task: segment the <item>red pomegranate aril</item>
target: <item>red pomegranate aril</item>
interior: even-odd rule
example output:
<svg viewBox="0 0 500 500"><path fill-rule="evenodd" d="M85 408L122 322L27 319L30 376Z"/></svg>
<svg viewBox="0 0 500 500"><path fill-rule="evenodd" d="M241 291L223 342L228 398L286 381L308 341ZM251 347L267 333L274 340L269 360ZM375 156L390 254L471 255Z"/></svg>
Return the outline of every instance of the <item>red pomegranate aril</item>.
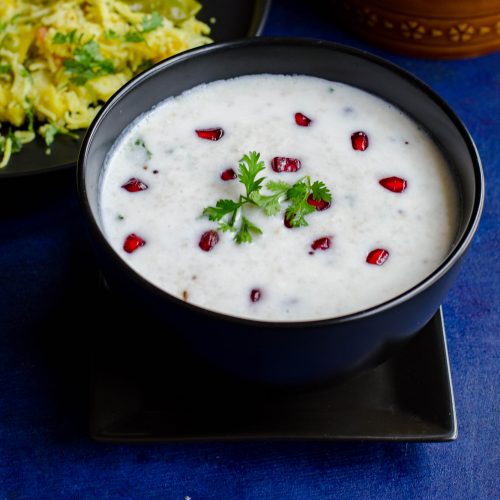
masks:
<svg viewBox="0 0 500 500"><path fill-rule="evenodd" d="M367 134L365 132L361 131L357 131L351 135L351 140L353 149L356 150L361 151L365 151L368 147L369 143Z"/></svg>
<svg viewBox="0 0 500 500"><path fill-rule="evenodd" d="M294 227L291 222L291 221L287 216L285 213L284 220L284 225L288 228L292 228Z"/></svg>
<svg viewBox="0 0 500 500"><path fill-rule="evenodd" d="M222 180L227 181L233 180L237 178L237 175L233 168L228 168L222 172L220 176Z"/></svg>
<svg viewBox="0 0 500 500"><path fill-rule="evenodd" d="M312 120L303 114L299 112L295 113L295 120L296 124L303 127L307 127L311 124Z"/></svg>
<svg viewBox="0 0 500 500"><path fill-rule="evenodd" d="M251 293L250 294L250 298L252 302L258 302L260 299L262 294L260 289L252 289Z"/></svg>
<svg viewBox="0 0 500 500"><path fill-rule="evenodd" d="M327 209L331 206L331 202L322 199L318 200L314 199L312 194L310 194L307 200L307 203L312 206L318 211L322 211Z"/></svg>
<svg viewBox="0 0 500 500"><path fill-rule="evenodd" d="M209 230L204 233L201 237L199 242L199 246L202 250L207 252L211 250L217 244L219 240L219 236L217 232L214 230Z"/></svg>
<svg viewBox="0 0 500 500"><path fill-rule="evenodd" d="M137 192L142 191L148 189L148 186L143 182L139 179L135 178L131 178L123 185L121 187L129 192Z"/></svg>
<svg viewBox="0 0 500 500"><path fill-rule="evenodd" d="M272 170L278 173L287 172L294 172L298 171L301 167L301 163L299 159L284 157L274 157L271 162Z"/></svg>
<svg viewBox="0 0 500 500"><path fill-rule="evenodd" d="M211 129L198 129L197 128L196 133L200 138L213 141L217 141L221 139L222 138L224 134L224 130L221 128L213 128Z"/></svg>
<svg viewBox="0 0 500 500"><path fill-rule="evenodd" d="M314 250L326 250L330 248L331 246L331 238L327 236L326 237L322 237L318 239L317 239L311 244L311 248Z"/></svg>
<svg viewBox="0 0 500 500"><path fill-rule="evenodd" d="M407 185L407 181L401 178L393 176L394 177L390 177L382 179L379 182L380 185L389 190L396 193L401 193L406 189Z"/></svg>
<svg viewBox="0 0 500 500"><path fill-rule="evenodd" d="M375 249L370 252L369 253L366 258L366 262L373 265L377 265L379 266L383 265L388 258L389 257L389 253L387 250L378 248L380 249Z"/></svg>
<svg viewBox="0 0 500 500"><path fill-rule="evenodd" d="M128 253L131 253L135 251L146 244L146 241L140 237L133 233L130 233L126 238L123 245L123 249Z"/></svg>

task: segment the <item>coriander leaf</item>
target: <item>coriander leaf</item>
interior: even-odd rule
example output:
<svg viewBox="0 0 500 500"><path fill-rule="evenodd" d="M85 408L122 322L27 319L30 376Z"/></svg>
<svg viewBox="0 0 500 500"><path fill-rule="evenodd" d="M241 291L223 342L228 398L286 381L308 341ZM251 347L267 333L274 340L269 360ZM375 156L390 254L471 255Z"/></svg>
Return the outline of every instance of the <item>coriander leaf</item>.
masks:
<svg viewBox="0 0 500 500"><path fill-rule="evenodd" d="M19 152L22 148L22 144L11 129L10 128L7 134L7 138L11 140L11 153L15 153Z"/></svg>
<svg viewBox="0 0 500 500"><path fill-rule="evenodd" d="M262 234L261 229L256 226L252 223L246 218L242 216L242 219L240 227L234 238L237 244L248 243L252 242L252 237L251 233L256 234Z"/></svg>
<svg viewBox="0 0 500 500"><path fill-rule="evenodd" d="M260 228L244 217L242 218L242 222L249 231L255 234L262 234L262 230Z"/></svg>
<svg viewBox="0 0 500 500"><path fill-rule="evenodd" d="M111 60L103 58L100 52L100 48L98 44L95 40L90 40L81 46L76 48L73 52L73 58L65 60L63 64L66 72L72 75L71 80L78 85L83 85L90 79L110 74L114 72L114 66Z"/></svg>
<svg viewBox="0 0 500 500"><path fill-rule="evenodd" d="M141 138L137 138L134 143L134 145L138 146L144 149L147 159L151 159L152 158L152 154L150 150L147 147L143 139Z"/></svg>
<svg viewBox="0 0 500 500"><path fill-rule="evenodd" d="M137 43L144 42L145 40L144 36L140 33L136 31L130 31L125 34L124 39L127 42L133 43Z"/></svg>
<svg viewBox="0 0 500 500"><path fill-rule="evenodd" d="M113 30L109 29L107 30L106 30L104 34L105 38L111 40L120 38L119 37L119 35Z"/></svg>
<svg viewBox="0 0 500 500"><path fill-rule="evenodd" d="M231 232L236 231L236 228L232 225L223 221L220 221L218 225L218 227L221 231L226 232Z"/></svg>
<svg viewBox="0 0 500 500"><path fill-rule="evenodd" d="M44 139L47 146L49 147L53 143L54 139L58 132L58 130L56 126L52 124L48 124L44 130L41 135L42 135Z"/></svg>
<svg viewBox="0 0 500 500"><path fill-rule="evenodd" d="M285 213L286 218L288 222L292 227L296 227L307 226L309 225L305 217L305 216L314 211L314 207L312 210L304 210L301 206L290 205L287 209Z"/></svg>
<svg viewBox="0 0 500 500"><path fill-rule="evenodd" d="M62 33L58 32L56 32L53 37L52 39L52 43L55 44L62 44L66 42L66 35Z"/></svg>
<svg viewBox="0 0 500 500"><path fill-rule="evenodd" d="M52 39L52 43L55 44L71 44L75 42L76 40L76 29L73 30L67 33L56 32Z"/></svg>
<svg viewBox="0 0 500 500"><path fill-rule="evenodd" d="M20 70L20 75L25 78L30 78L31 76L31 74L23 65Z"/></svg>
<svg viewBox="0 0 500 500"><path fill-rule="evenodd" d="M0 74L5 74L11 71L11 65L7 63L8 64L0 64Z"/></svg>
<svg viewBox="0 0 500 500"><path fill-rule="evenodd" d="M204 209L203 214L213 221L219 221L225 216L233 213L237 211L241 207L241 203L235 202L233 200L225 199L221 199L217 201L217 202L215 207L208 207Z"/></svg>
<svg viewBox="0 0 500 500"><path fill-rule="evenodd" d="M195 0L149 0L140 2L142 10L149 12L156 11L172 21L177 25L181 24L198 13L201 8L201 4ZM125 0L125 3L136 5L138 0Z"/></svg>
<svg viewBox="0 0 500 500"><path fill-rule="evenodd" d="M308 196L311 194L310 182L308 176L295 183L287 192L287 198L291 203L286 212L286 218L293 227L307 226L308 222L305 220L305 216L315 211L315 207L310 205L307 201Z"/></svg>
<svg viewBox="0 0 500 500"><path fill-rule="evenodd" d="M280 195L275 195L265 196L256 191L250 194L250 200L255 203L258 207L262 208L268 216L276 215L280 210Z"/></svg>
<svg viewBox="0 0 500 500"><path fill-rule="evenodd" d="M47 147L46 154L50 154L50 147L54 141L56 135L65 135L70 137L74 139L78 139L78 135L66 129L65 127L59 126L53 123L48 123L39 128L39 134L43 137Z"/></svg>
<svg viewBox="0 0 500 500"><path fill-rule="evenodd" d="M266 185L267 189L273 192L285 192L290 188L289 184L283 181L269 181Z"/></svg>
<svg viewBox="0 0 500 500"><path fill-rule="evenodd" d="M3 31L12 23L12 24L16 22L21 15L20 13L13 15L9 20L7 20L0 22L0 33Z"/></svg>
<svg viewBox="0 0 500 500"><path fill-rule="evenodd" d="M141 25L141 33L145 33L153 31L162 26L163 22L163 18L158 12L154 11L149 15L145 15L142 20Z"/></svg>
<svg viewBox="0 0 500 500"><path fill-rule="evenodd" d="M324 183L320 181L315 181L311 186L312 195L314 200L318 201L323 200L327 202L330 202L332 198L331 193Z"/></svg>
<svg viewBox="0 0 500 500"><path fill-rule="evenodd" d="M34 111L32 103L28 101L29 108L27 109L26 110L26 114L28 121L28 131L30 132L34 132Z"/></svg>
<svg viewBox="0 0 500 500"><path fill-rule="evenodd" d="M290 189L290 185L282 181L270 181L266 184L266 188L275 193L271 195L264 195L257 191L252 192L249 196L250 200L265 211L266 215L270 216L278 214L281 208L281 199L285 197L286 193Z"/></svg>
<svg viewBox="0 0 500 500"><path fill-rule="evenodd" d="M264 162L260 160L260 154L254 151L252 151L242 157L239 164L239 170L240 172L238 176L239 180L246 188L246 197L248 198L252 192L259 190L264 179L264 177L256 179L258 173L265 169Z"/></svg>
<svg viewBox="0 0 500 500"><path fill-rule="evenodd" d="M294 203L300 203L305 200L306 200L309 194L309 189L306 183L302 179L293 185L287 192L287 198Z"/></svg>

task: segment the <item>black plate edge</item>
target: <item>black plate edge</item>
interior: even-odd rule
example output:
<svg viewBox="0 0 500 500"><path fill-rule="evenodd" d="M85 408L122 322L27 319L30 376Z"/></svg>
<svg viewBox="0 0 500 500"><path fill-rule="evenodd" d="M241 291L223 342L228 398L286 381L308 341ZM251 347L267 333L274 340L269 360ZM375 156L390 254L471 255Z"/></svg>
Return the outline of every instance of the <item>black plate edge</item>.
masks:
<svg viewBox="0 0 500 500"><path fill-rule="evenodd" d="M89 388L89 401L88 434L91 439L97 443L118 444L136 444L175 443L233 443L256 442L293 442L297 443L328 442L334 443L339 442L394 442L425 443L454 442L458 437L458 429L456 409L446 337L446 331L443 314L442 305L437 312L441 333L436 341L443 356L445 376L445 381L450 399L449 403L450 409L450 426L442 429L442 432L426 434L413 434L394 436L380 436L357 434L358 435L331 436L325 435L321 436L299 435L301 434L275 436L271 435L259 434L243 436L230 436L222 435L200 436L164 437L149 437L138 435L134 436L130 434L125 435L107 436L94 426L92 416L94 409L92 394L92 389L95 383L92 376Z"/></svg>
<svg viewBox="0 0 500 500"><path fill-rule="evenodd" d="M456 406L451 372L451 368L446 338L446 326L444 322L443 310L442 305L439 309L439 317L443 334L440 340L442 344L443 353L445 358L447 378L448 392L450 396L451 420L451 425L448 431L443 434L443 441L455 441L458 437L458 424L456 410Z"/></svg>

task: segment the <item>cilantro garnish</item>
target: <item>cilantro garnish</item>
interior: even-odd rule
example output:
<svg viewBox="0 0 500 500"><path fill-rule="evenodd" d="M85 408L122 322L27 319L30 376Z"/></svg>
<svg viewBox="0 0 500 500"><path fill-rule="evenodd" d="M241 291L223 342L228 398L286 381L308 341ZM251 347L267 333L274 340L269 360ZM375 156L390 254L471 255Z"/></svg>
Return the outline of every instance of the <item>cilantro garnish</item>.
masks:
<svg viewBox="0 0 500 500"><path fill-rule="evenodd" d="M67 33L56 32L53 37L52 39L52 43L55 44L70 44L75 43L77 30L75 29Z"/></svg>
<svg viewBox="0 0 500 500"><path fill-rule="evenodd" d="M150 150L147 147L143 139L141 138L137 138L133 144L143 149L148 160L152 158L152 154Z"/></svg>
<svg viewBox="0 0 500 500"><path fill-rule="evenodd" d="M119 37L119 36L114 30L110 29L107 29L104 34L105 38L111 40L118 39Z"/></svg>
<svg viewBox="0 0 500 500"><path fill-rule="evenodd" d="M136 31L130 31L125 34L124 39L126 42L133 43L139 43L145 41L144 37L140 32Z"/></svg>
<svg viewBox="0 0 500 500"><path fill-rule="evenodd" d="M155 11L149 15L145 15L142 19L141 23L132 31L127 32L124 37L126 42L137 43L145 41L144 34L153 31L162 26L164 18L157 12Z"/></svg>
<svg viewBox="0 0 500 500"><path fill-rule="evenodd" d="M5 74L11 71L12 68L10 64L6 63L8 64L0 64L0 74Z"/></svg>
<svg viewBox="0 0 500 500"><path fill-rule="evenodd" d="M265 170L264 162L260 160L260 154L256 152L250 152L240 159L238 181L245 186L245 194L240 195L237 200L223 199L218 200L214 206L210 206L204 209L202 214L210 220L217 222L220 230L226 232L233 232L235 242L239 244L252 242L252 235L262 234L262 230L248 219L243 213L244 207L250 205L262 209L267 216L277 215L281 211L283 202L290 202L285 212L286 220L294 227L307 226L306 216L315 211L315 207L308 203L309 195L316 201L322 200L330 202L332 198L330 191L323 182L317 181L312 183L309 176L302 177L295 184L291 185L283 181L268 181L264 188L271 193L264 195L261 191L265 177L257 177L259 173Z"/></svg>
<svg viewBox="0 0 500 500"><path fill-rule="evenodd" d="M286 210L286 217L289 223L294 227L307 226L308 224L304 217L316 210L314 206L308 203L308 199L311 194L315 201L323 200L326 202L331 202L331 193L323 182L317 181L311 184L310 177L304 177L287 191L287 199L291 202L289 206Z"/></svg>
<svg viewBox="0 0 500 500"><path fill-rule="evenodd" d="M50 154L50 147L54 141L56 135L65 135L70 137L74 139L78 139L78 135L75 133L70 131L63 126L59 126L53 123L48 123L39 128L39 134L43 137L47 147L46 154Z"/></svg>
<svg viewBox="0 0 500 500"><path fill-rule="evenodd" d="M22 150L22 143L14 132L9 128L7 135L7 137L11 142L11 149L12 153L16 153Z"/></svg>
<svg viewBox="0 0 500 500"><path fill-rule="evenodd" d="M112 61L103 57L100 52L100 48L98 44L95 40L90 40L81 46L76 48L73 52L73 59L64 60L64 65L66 72L72 75L71 80L78 85L82 85L91 79L113 73L114 66Z"/></svg>
<svg viewBox="0 0 500 500"><path fill-rule="evenodd" d="M32 82L33 82L33 78L31 72L23 66L21 66L20 69L19 74L24 78L26 78Z"/></svg>
<svg viewBox="0 0 500 500"><path fill-rule="evenodd" d="M153 31L162 26L163 22L163 18L158 12L154 11L149 15L145 15L142 20L141 25L141 32L144 33Z"/></svg>
<svg viewBox="0 0 500 500"><path fill-rule="evenodd" d="M32 102L26 99L26 103L28 107L26 110L26 115L28 123L27 131L34 133L34 111Z"/></svg>

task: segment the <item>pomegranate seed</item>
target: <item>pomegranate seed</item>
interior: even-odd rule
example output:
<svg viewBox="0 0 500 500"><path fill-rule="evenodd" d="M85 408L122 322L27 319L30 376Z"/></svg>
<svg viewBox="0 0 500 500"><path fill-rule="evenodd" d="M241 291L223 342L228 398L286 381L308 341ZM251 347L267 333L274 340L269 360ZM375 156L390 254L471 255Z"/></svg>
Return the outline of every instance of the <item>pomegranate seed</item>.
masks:
<svg viewBox="0 0 500 500"><path fill-rule="evenodd" d="M217 141L221 139L222 138L224 134L224 130L221 128L211 128L213 129L208 129L196 130L196 133L200 138L213 141Z"/></svg>
<svg viewBox="0 0 500 500"><path fill-rule="evenodd" d="M366 260L367 263L380 266L385 263L389 256L389 252L387 250L383 249L374 249L367 255Z"/></svg>
<svg viewBox="0 0 500 500"><path fill-rule="evenodd" d="M291 222L291 221L287 216L285 213L284 220L284 225L288 228L292 228L294 227Z"/></svg>
<svg viewBox="0 0 500 500"><path fill-rule="evenodd" d="M271 165L273 170L278 173L287 172L296 172L301 168L301 164L300 160L292 158L282 157L276 157L272 159Z"/></svg>
<svg viewBox="0 0 500 500"><path fill-rule="evenodd" d="M351 140L353 149L360 151L363 151L367 149L369 144L368 137L366 133L361 131L360 131L353 133L351 136Z"/></svg>
<svg viewBox="0 0 500 500"><path fill-rule="evenodd" d="M131 178L123 185L121 187L129 192L136 192L148 189L148 186L143 182L139 179L135 178Z"/></svg>
<svg viewBox="0 0 500 500"><path fill-rule="evenodd" d="M312 120L303 114L299 112L295 113L295 120L296 124L300 126L307 127L311 124Z"/></svg>
<svg viewBox="0 0 500 500"><path fill-rule="evenodd" d="M402 193L406 188L407 184L406 180L398 177L392 176L394 177L390 177L382 179L379 182L380 185L389 190L396 193Z"/></svg>
<svg viewBox="0 0 500 500"><path fill-rule="evenodd" d="M307 203L312 206L316 208L317 211L320 211L328 209L331 205L332 204L328 201L322 200L324 199L316 200L314 199L312 194L310 194L307 200Z"/></svg>
<svg viewBox="0 0 500 500"><path fill-rule="evenodd" d="M202 250L207 252L211 250L217 244L219 240L219 236L217 232L214 230L209 230L204 233L201 237L199 242L199 246Z"/></svg>
<svg viewBox="0 0 500 500"><path fill-rule="evenodd" d="M331 246L331 238L327 236L323 237L316 240L312 243L311 248L314 250L326 250L330 248Z"/></svg>
<svg viewBox="0 0 500 500"><path fill-rule="evenodd" d="M250 294L250 298L252 302L256 302L260 300L261 296L261 290L259 289L252 289L251 293Z"/></svg>
<svg viewBox="0 0 500 500"><path fill-rule="evenodd" d="M124 242L123 248L127 253L131 253L138 249L146 244L146 241L144 240L140 237L133 233L130 233L126 238Z"/></svg>
<svg viewBox="0 0 500 500"><path fill-rule="evenodd" d="M222 180L226 181L233 180L237 178L237 175L233 168L228 168L222 172L220 176Z"/></svg>

